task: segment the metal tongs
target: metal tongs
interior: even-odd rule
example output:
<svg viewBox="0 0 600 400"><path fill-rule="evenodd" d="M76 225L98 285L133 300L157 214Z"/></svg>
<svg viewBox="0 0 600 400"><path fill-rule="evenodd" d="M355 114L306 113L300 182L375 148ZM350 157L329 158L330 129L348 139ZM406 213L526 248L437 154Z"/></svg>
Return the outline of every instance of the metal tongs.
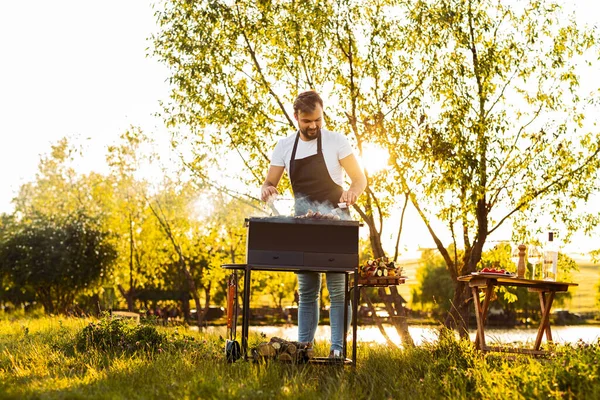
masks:
<svg viewBox="0 0 600 400"><path fill-rule="evenodd" d="M331 212L332 214L337 216L341 218L345 217L344 209L345 210L349 209L347 203L343 202L344 203L339 203L337 204L337 208L334 208Z"/></svg>
<svg viewBox="0 0 600 400"><path fill-rule="evenodd" d="M277 194L273 194L267 199L266 203L267 205L270 209L272 213L272 215L276 216L280 216L281 215L279 211L277 209L274 204L275 200L277 200L278 195Z"/></svg>

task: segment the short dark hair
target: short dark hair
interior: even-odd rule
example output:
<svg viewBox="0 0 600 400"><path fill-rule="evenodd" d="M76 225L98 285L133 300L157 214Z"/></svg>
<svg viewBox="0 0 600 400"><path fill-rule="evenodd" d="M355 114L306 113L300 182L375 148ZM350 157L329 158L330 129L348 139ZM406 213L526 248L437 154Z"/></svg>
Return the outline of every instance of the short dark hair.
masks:
<svg viewBox="0 0 600 400"><path fill-rule="evenodd" d="M311 112L315 110L317 104L320 104L323 109L323 101L317 92L313 90L309 90L299 94L293 104L294 112L296 115L300 111L306 113Z"/></svg>

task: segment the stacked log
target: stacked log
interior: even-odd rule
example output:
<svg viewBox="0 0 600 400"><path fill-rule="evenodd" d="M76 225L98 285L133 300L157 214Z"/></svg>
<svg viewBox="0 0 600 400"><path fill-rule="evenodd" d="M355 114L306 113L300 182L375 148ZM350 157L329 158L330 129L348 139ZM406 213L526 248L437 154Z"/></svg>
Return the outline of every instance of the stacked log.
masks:
<svg viewBox="0 0 600 400"><path fill-rule="evenodd" d="M313 358L314 354L312 343L306 342L289 341L276 337L272 337L268 343L266 342L260 343L256 348L252 349L252 356L255 361L262 361L274 359L284 362L303 363Z"/></svg>

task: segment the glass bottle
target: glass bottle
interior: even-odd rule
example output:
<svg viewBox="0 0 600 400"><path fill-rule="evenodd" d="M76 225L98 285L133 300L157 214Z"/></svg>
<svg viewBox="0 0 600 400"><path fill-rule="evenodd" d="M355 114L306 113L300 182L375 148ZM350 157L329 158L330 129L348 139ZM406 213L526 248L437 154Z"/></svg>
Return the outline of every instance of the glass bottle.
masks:
<svg viewBox="0 0 600 400"><path fill-rule="evenodd" d="M530 246L528 256L528 260L532 267L531 270L531 279L534 280L538 279L539 272L539 268L537 267L542 261L543 252L540 247L534 244Z"/></svg>
<svg viewBox="0 0 600 400"><path fill-rule="evenodd" d="M544 252L542 268L542 274L543 280L550 281L556 281L557 273L558 249L558 245L554 238L554 232L548 232L548 238L544 248Z"/></svg>

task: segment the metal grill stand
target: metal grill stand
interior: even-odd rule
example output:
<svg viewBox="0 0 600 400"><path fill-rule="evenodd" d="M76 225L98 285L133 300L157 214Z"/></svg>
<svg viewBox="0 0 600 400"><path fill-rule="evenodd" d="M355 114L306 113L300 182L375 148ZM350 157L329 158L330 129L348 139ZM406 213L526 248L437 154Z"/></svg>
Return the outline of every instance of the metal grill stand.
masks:
<svg viewBox="0 0 600 400"><path fill-rule="evenodd" d="M344 272L345 276L345 296L344 319L344 335L343 354L344 360L331 359L327 357L316 357L310 360L309 363L322 364L338 364L355 365L356 361L356 346L357 324L358 281L354 279L353 287L349 289L349 273L357 273L357 270ZM296 267L291 269L281 265L279 268L257 266L248 264L226 264L221 267L230 270L241 270L244 274L244 283L242 307L241 340L241 353L246 361L248 358L248 345L250 310L250 296L251 292L250 288L251 276L251 271L300 272ZM353 330L352 347L352 359L347 359L347 339L348 327L347 316L351 290L353 290L352 313L352 326ZM318 271L321 272L331 272L329 271ZM309 270L314 272L314 269Z"/></svg>
<svg viewBox="0 0 600 400"><path fill-rule="evenodd" d="M352 303L353 347L351 360L347 358L347 334L348 328L347 315L350 295L349 275L358 273L359 253L358 249L360 221L306 219L287 217L268 217L266 218L247 218L245 222L248 229L247 246L247 264L226 264L221 267L227 269L244 271L244 291L242 321L242 354L247 360L248 344L248 333L250 314L250 284L252 271L305 272L336 272L345 274L344 340L343 353L343 364L354 364L356 360L356 348L358 281L354 280L354 299ZM342 364L339 360L324 358L313 358L311 363Z"/></svg>

